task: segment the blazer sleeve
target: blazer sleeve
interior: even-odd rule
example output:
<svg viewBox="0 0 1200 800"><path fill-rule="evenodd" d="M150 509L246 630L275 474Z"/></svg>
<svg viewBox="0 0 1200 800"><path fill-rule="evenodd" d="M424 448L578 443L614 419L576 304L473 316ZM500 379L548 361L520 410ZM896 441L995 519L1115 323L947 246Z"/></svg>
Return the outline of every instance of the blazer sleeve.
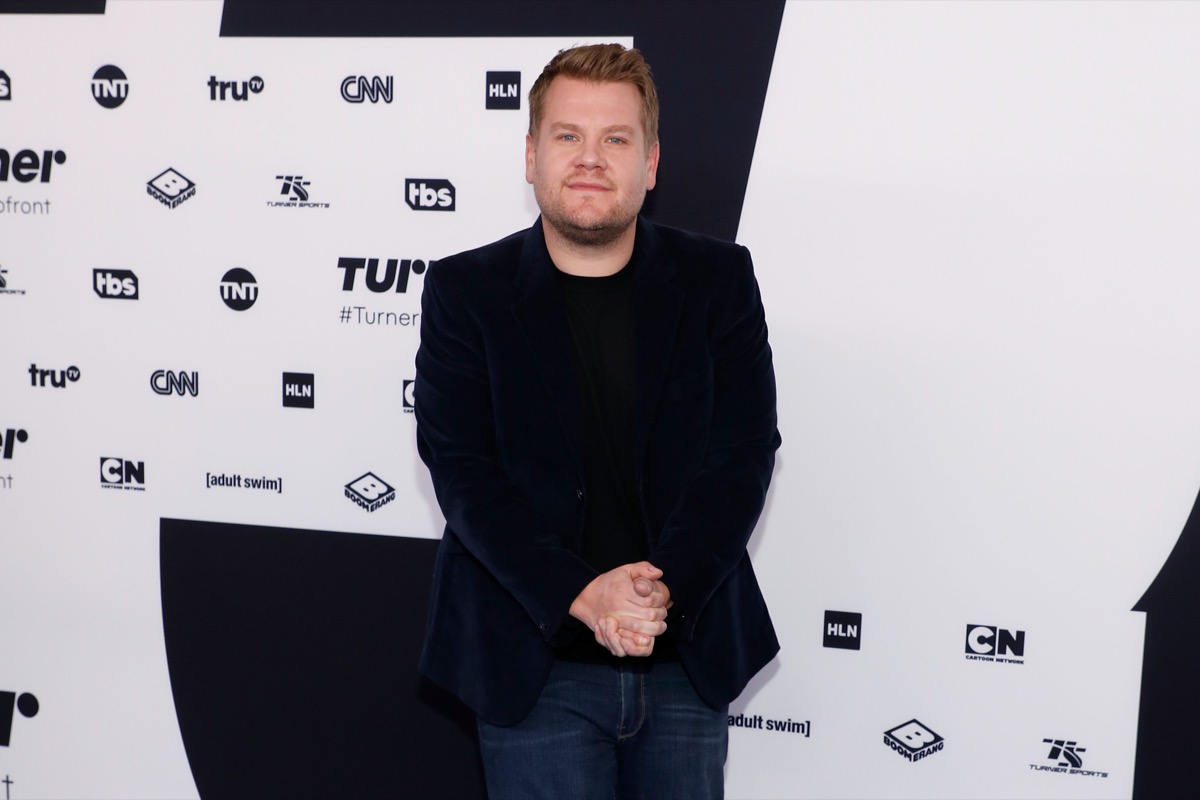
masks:
<svg viewBox="0 0 1200 800"><path fill-rule="evenodd" d="M437 498L447 523L447 536L453 536L523 607L548 642L555 638L576 596L597 575L594 570L562 544L561 532L549 529L520 488L509 479L501 467L492 406L486 337L463 284L471 279L467 270L452 271L445 261L427 273L422 298L421 341L416 358L417 450L430 472ZM478 591L478 587L441 586L441 591Z"/></svg>
<svg viewBox="0 0 1200 800"><path fill-rule="evenodd" d="M776 387L764 311L748 249L739 246L740 259L728 270L728 285L713 295L725 298L722 310L714 314L710 335L713 370L713 414L702 465L689 482L665 524L649 560L661 569L675 605L668 622L673 636L691 641L697 622L709 600L742 559L747 558L746 548L763 507L774 464L775 452L781 442L777 428Z"/></svg>

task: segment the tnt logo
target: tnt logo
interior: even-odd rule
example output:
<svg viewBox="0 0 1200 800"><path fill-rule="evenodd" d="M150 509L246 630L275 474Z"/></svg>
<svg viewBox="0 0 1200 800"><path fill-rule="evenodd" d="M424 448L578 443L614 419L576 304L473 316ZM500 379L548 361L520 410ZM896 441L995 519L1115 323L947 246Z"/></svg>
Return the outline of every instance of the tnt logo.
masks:
<svg viewBox="0 0 1200 800"><path fill-rule="evenodd" d="M77 382L81 376L80 370L75 366L71 366L64 370L55 370L39 369L35 363L31 363L28 371L31 377L31 386L38 387L46 387L48 378L52 387L59 388L64 388L68 381Z"/></svg>
<svg viewBox="0 0 1200 800"><path fill-rule="evenodd" d="M347 76L341 84L341 95L344 100L351 103L359 104L367 100L374 104L381 100L389 105L393 99L393 76L367 78L366 76Z"/></svg>
<svg viewBox="0 0 1200 800"><path fill-rule="evenodd" d="M338 262L338 268L344 270L343 291L353 291L355 284L356 276L359 270L364 270L366 286L371 292L382 293L393 291L404 294L407 290L410 274L420 275L424 273L428 267L432 267L437 262L432 260L427 263L421 260L398 259L386 259L383 274L380 273L380 259L375 258L369 259L341 257Z"/></svg>
<svg viewBox="0 0 1200 800"><path fill-rule="evenodd" d="M369 512L373 512L379 508L395 499L395 490L384 481L370 472L369 472L345 485L345 496Z"/></svg>
<svg viewBox="0 0 1200 800"><path fill-rule="evenodd" d="M94 73L91 83L91 93L98 104L107 109L115 109L124 103L128 95L129 83L124 72L119 68L113 65L104 65Z"/></svg>
<svg viewBox="0 0 1200 800"><path fill-rule="evenodd" d="M16 443L25 443L28 439L28 435L26 431L22 429L6 429L0 437L0 457L6 460L12 460Z"/></svg>
<svg viewBox="0 0 1200 800"><path fill-rule="evenodd" d="M137 276L131 270L115 270L93 269L93 290L101 299L126 299L137 300L139 296L139 284Z"/></svg>
<svg viewBox="0 0 1200 800"><path fill-rule="evenodd" d="M181 396L188 393L194 396L198 396L198 372L190 372L192 373L157 370L151 375L150 384L155 393L161 395L177 394Z"/></svg>
<svg viewBox="0 0 1200 800"><path fill-rule="evenodd" d="M26 718L31 718L37 715L40 708L37 698L32 693L22 693L18 696L15 692L0 691L0 746L6 747L10 745L12 726L14 719L14 709Z"/></svg>
<svg viewBox="0 0 1200 800"><path fill-rule="evenodd" d="M169 168L147 183L147 192L168 207L173 209L194 195L196 191L196 185L184 176L172 168Z"/></svg>
<svg viewBox="0 0 1200 800"><path fill-rule="evenodd" d="M294 176L277 175L276 179L282 181L282 186L280 195L289 196L289 199L300 201L306 201L310 198L308 191L305 187L309 186L311 182L303 180L303 176L298 175Z"/></svg>
<svg viewBox="0 0 1200 800"><path fill-rule="evenodd" d="M256 76L240 82L232 81L220 81L214 76L210 76L208 83L211 101L223 101L230 99L237 101L246 101L251 93L256 94L261 93L264 87L263 78Z"/></svg>
<svg viewBox="0 0 1200 800"><path fill-rule="evenodd" d="M486 88L485 109L519 110L521 95L521 73L517 71L487 71L486 76Z"/></svg>
<svg viewBox="0 0 1200 800"><path fill-rule="evenodd" d="M829 648L860 650L860 634L863 614L855 612L846 612L825 610L823 646Z"/></svg>
<svg viewBox="0 0 1200 800"><path fill-rule="evenodd" d="M11 100L11 83L10 78L7 73L0 69L0 101L6 101Z"/></svg>
<svg viewBox="0 0 1200 800"><path fill-rule="evenodd" d="M884 733L884 743L911 762L917 761L942 750L944 746L944 739L917 720L913 719Z"/></svg>
<svg viewBox="0 0 1200 800"><path fill-rule="evenodd" d="M36 151L27 149L18 151L14 156L5 149L0 149L0 182L7 182L10 174L18 183L29 183L36 179L43 183L48 183L51 178L52 164L64 164L67 159L66 152L59 150L43 150L40 156Z"/></svg>
<svg viewBox="0 0 1200 800"><path fill-rule="evenodd" d="M145 471L144 462L136 462L116 457L100 457L100 475L101 487L109 489L119 489L137 491L144 491L145 477Z"/></svg>
<svg viewBox="0 0 1200 800"><path fill-rule="evenodd" d="M455 187L446 179L405 179L405 186L406 201L411 209L421 211L455 211L456 196Z"/></svg>
<svg viewBox="0 0 1200 800"><path fill-rule="evenodd" d="M415 410L415 380L405 379L403 382L403 398L402 396L403 410L406 413L413 413Z"/></svg>
<svg viewBox="0 0 1200 800"><path fill-rule="evenodd" d="M315 375L310 373L299 373L283 372L283 394L282 403L284 407L306 408L311 409L315 407Z"/></svg>
<svg viewBox="0 0 1200 800"><path fill-rule="evenodd" d="M1025 631L1012 632L995 626L977 625L966 625L965 656L971 660L985 660L1012 663L1023 663L1025 644Z"/></svg>
<svg viewBox="0 0 1200 800"><path fill-rule="evenodd" d="M1057 766L1064 767L1081 768L1082 760L1078 753L1086 752L1086 748L1078 747L1076 741L1049 739L1043 739L1044 743L1051 745L1047 759L1057 761Z"/></svg>
<svg viewBox="0 0 1200 800"><path fill-rule="evenodd" d="M225 273L219 285L221 298L228 307L237 311L244 311L253 306L258 296L258 288L254 277L249 271L242 268L232 268Z"/></svg>

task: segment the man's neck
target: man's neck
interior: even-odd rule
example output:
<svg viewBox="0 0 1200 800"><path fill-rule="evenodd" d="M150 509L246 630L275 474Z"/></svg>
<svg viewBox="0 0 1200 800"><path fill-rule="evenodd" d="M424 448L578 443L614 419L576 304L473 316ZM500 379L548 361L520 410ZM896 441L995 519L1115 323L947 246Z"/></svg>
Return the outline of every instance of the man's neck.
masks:
<svg viewBox="0 0 1200 800"><path fill-rule="evenodd" d="M556 268L567 274L586 277L605 277L619 272L631 260L636 236L636 221L614 241L603 245L589 246L571 242L543 220L542 224L547 250Z"/></svg>

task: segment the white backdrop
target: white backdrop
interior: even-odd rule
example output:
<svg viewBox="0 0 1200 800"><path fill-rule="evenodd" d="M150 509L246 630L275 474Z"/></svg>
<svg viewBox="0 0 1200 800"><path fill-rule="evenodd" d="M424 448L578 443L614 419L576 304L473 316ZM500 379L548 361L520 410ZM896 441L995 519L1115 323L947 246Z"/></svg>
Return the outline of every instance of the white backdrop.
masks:
<svg viewBox="0 0 1200 800"><path fill-rule="evenodd" d="M775 351L784 444L753 554L784 648L730 713L798 723L785 731L732 727L727 791L731 797L1129 797L1132 785L1144 617L1131 611L1177 539L1200 482L1200 396L1196 253L1200 7L1190 4L791 3L786 8L738 237L754 253ZM485 110L482 78L489 69L522 72L522 94L557 49L597 38L585 31L566 39L219 39L220 2L110 2L104 16L0 16L0 67L10 78L12 99L0 102L0 149L66 152L48 182L0 182L0 202L52 201L50 214L0 214L0 433L26 431L0 469L0 691L37 695L37 715L15 714L0 766L11 797L195 797L176 721L163 649L157 543L160 516L435 539L442 527L401 401L418 340L416 328L341 322L343 308L416 313L422 278L412 275L407 293L343 292L339 257L432 260L526 227L537 212L521 171L526 111ZM1024 633L1023 664L966 659L968 624ZM912 764L884 743L884 732L915 719L944 738L944 748ZM404 178L449 179L457 191L455 212L415 212L404 203ZM397 489L397 500L369 514L343 497L343 485L370 470ZM393 103L346 103L337 89L347 75L395 76ZM217 284L231 267L248 268L260 288L255 306L239 313L222 304ZM106 455L145 464L144 492L103 489L96 465ZM170 166L196 183L196 195L171 210L146 194L145 183ZM129 97L118 109L104 109L89 96L92 73L110 63L129 76ZM862 613L860 650L822 647L825 610ZM102 299L91 288L94 270L133 270L141 282L138 301ZM315 374L315 409L280 408L281 372ZM198 396L157 396L146 384L155 369L200 373ZM282 493L205 487L206 472L282 479ZM264 90L243 101L210 101L208 78L240 82L261 76ZM316 208L278 208L281 175L303 175ZM1049 740L1073 741L1087 774L1056 773ZM30 385L32 363L45 370L78 366L81 378L62 387Z"/></svg>

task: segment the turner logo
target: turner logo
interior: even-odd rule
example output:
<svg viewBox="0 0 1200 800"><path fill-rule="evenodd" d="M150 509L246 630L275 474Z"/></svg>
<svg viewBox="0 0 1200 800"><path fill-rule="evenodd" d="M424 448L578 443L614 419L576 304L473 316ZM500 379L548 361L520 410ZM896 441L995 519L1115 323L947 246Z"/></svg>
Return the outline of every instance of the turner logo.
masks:
<svg viewBox="0 0 1200 800"><path fill-rule="evenodd" d="M381 100L389 105L393 99L393 76L367 78L366 76L348 76L341 83L341 97L348 102L358 104L368 100L372 103L376 103Z"/></svg>
<svg viewBox="0 0 1200 800"><path fill-rule="evenodd" d="M485 109L514 110L520 110L521 88L521 73L517 71L487 71L486 76Z"/></svg>
<svg viewBox="0 0 1200 800"><path fill-rule="evenodd" d="M77 382L81 376L78 367L71 366L64 370L40 369L34 362L28 369L31 379L31 387L46 387L49 379L49 385L56 388L64 388L68 382Z"/></svg>
<svg viewBox="0 0 1200 800"><path fill-rule="evenodd" d="M184 176L172 168L169 168L147 183L147 192L168 207L173 209L196 194L196 185Z"/></svg>
<svg viewBox="0 0 1200 800"><path fill-rule="evenodd" d="M369 512L373 512L379 508L395 499L396 494L394 489L384 481L372 473L368 472L345 486L345 496Z"/></svg>
<svg viewBox="0 0 1200 800"><path fill-rule="evenodd" d="M246 101L251 93L256 94L261 93L264 87L264 82L262 78L257 76L239 82L235 81L222 81L211 75L208 81L211 101L224 101L228 99L236 101Z"/></svg>
<svg viewBox="0 0 1200 800"><path fill-rule="evenodd" d="M16 443L25 443L28 439L28 435L26 431L22 429L5 429L0 437L0 457L6 460L12 460L14 453Z"/></svg>
<svg viewBox="0 0 1200 800"><path fill-rule="evenodd" d="M404 413L413 413L415 410L415 380L403 379L403 392L402 401Z"/></svg>
<svg viewBox="0 0 1200 800"><path fill-rule="evenodd" d="M411 209L421 211L455 211L456 194L455 188L447 179L405 179L405 191L406 201Z"/></svg>
<svg viewBox="0 0 1200 800"><path fill-rule="evenodd" d="M258 288L254 277L249 271L242 268L233 268L225 273L219 285L221 298L228 307L237 311L244 311L253 306L258 296Z"/></svg>
<svg viewBox="0 0 1200 800"><path fill-rule="evenodd" d="M104 65L94 73L91 83L91 93L98 104L107 109L115 109L124 103L127 98L129 89L129 83L124 72L119 68L113 65Z"/></svg>
<svg viewBox="0 0 1200 800"><path fill-rule="evenodd" d="M315 375L310 373L299 373L283 372L283 378L282 403L284 407L306 408L311 409L315 407Z"/></svg>
<svg viewBox="0 0 1200 800"><path fill-rule="evenodd" d="M100 479L102 488L132 491L145 491L145 471L144 462L127 460L117 457L100 457Z"/></svg>
<svg viewBox="0 0 1200 800"><path fill-rule="evenodd" d="M0 746L9 747L11 740L12 727L14 720L14 710L24 717L29 718L36 716L40 708L39 702L33 694L25 692L18 695L14 692L6 691L0 691Z"/></svg>
<svg viewBox="0 0 1200 800"><path fill-rule="evenodd" d="M40 155L35 150L24 149L12 154L6 149L0 149L0 182L7 182L10 176L19 183L29 183L36 179L43 183L47 183L51 180L52 164L64 164L68 157L65 152L60 150L43 150Z"/></svg>
<svg viewBox="0 0 1200 800"><path fill-rule="evenodd" d="M345 271L343 279L342 291L354 291L356 276L360 270L364 270L366 287L374 293L386 293L394 290L398 294L407 292L410 274L420 275L437 262L408 259L387 259L382 274L380 272L380 259L376 258L369 259L343 257L338 260L337 268Z"/></svg>
<svg viewBox="0 0 1200 800"><path fill-rule="evenodd" d="M194 396L198 396L198 372L190 372L192 373L157 370L151 375L150 384L155 393L161 395L177 394L181 396L188 393Z"/></svg>
<svg viewBox="0 0 1200 800"><path fill-rule="evenodd" d="M96 294L103 299L124 299L137 300L139 296L139 284L137 276L131 270L119 270L93 269L93 289Z"/></svg>
<svg viewBox="0 0 1200 800"><path fill-rule="evenodd" d="M860 650L860 634L862 622L862 614L855 612L846 612L825 610L823 646L827 648L849 649Z"/></svg>
<svg viewBox="0 0 1200 800"><path fill-rule="evenodd" d="M978 660L1017 664L1024 664L1025 631L1011 631L994 626L980 625L966 625L965 651L967 660Z"/></svg>
<svg viewBox="0 0 1200 800"><path fill-rule="evenodd" d="M0 101L6 101L11 100L11 80L7 73L0 69Z"/></svg>
<svg viewBox="0 0 1200 800"><path fill-rule="evenodd" d="M944 739L917 720L913 719L884 733L884 743L911 762L915 762L942 750L944 746Z"/></svg>

